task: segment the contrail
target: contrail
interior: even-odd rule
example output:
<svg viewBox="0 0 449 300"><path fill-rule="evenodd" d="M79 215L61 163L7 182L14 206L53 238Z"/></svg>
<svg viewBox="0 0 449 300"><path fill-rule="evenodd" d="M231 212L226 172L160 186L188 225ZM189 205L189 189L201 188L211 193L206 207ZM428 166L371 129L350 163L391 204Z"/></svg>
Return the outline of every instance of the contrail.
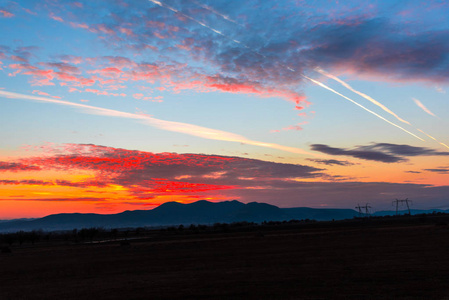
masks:
<svg viewBox="0 0 449 300"><path fill-rule="evenodd" d="M421 130L417 128L416 129L424 134L430 138L436 141L436 142L449 149L449 146L444 143L441 142L432 136L428 134L422 130Z"/></svg>
<svg viewBox="0 0 449 300"><path fill-rule="evenodd" d="M248 46L237 40L231 38L227 36L220 31L215 29L200 21L199 21L192 17L183 13L172 7L166 4L159 1L153 0L148 0L151 2L155 4L168 9L183 16L184 17L204 27L226 38L247 48L249 48Z"/></svg>
<svg viewBox="0 0 449 300"><path fill-rule="evenodd" d="M359 95L373 103L381 108L385 111L397 118L400 121L409 125L411 124L407 121L401 118L385 106L371 97L361 92L354 89L348 84L339 78L319 68L315 68L315 71L319 72L321 74L338 82L351 91Z"/></svg>
<svg viewBox="0 0 449 300"><path fill-rule="evenodd" d="M314 69L321 74L338 82L348 89L370 101L384 110L389 113L396 117L399 121L403 122L413 127L425 135L447 148L449 148L447 145L441 142L432 136L421 130L415 127L409 122L400 118L397 115L382 104L375 100L371 97L361 92L354 89L348 84L342 80L335 76L319 68ZM434 114L417 99L412 98L416 104L418 106L422 109L427 113L435 117L438 117Z"/></svg>
<svg viewBox="0 0 449 300"><path fill-rule="evenodd" d="M415 98L412 98L417 106L421 108L422 110L431 115L435 117L438 117L433 113L425 106L424 105L422 102Z"/></svg>
<svg viewBox="0 0 449 300"><path fill-rule="evenodd" d="M264 55L244 44L225 35L221 32L185 14L166 4L156 0L148 0L151 2L160 6L168 9L176 13L178 13L192 21L214 32L247 48L251 51L255 53L264 57ZM400 129L418 139L422 141L426 141L398 125L388 120L353 100L339 93L331 88L320 82L310 78L304 75L300 74L302 76L307 79L324 88L346 99L381 119L390 124ZM400 118L384 106L383 106L388 112L393 114L397 118L403 122L409 124L408 122ZM297 72L292 68L283 64L279 64L287 69L292 72ZM382 105L371 98L374 102L378 103L375 105ZM368 97L370 97L362 93L357 92Z"/></svg>
<svg viewBox="0 0 449 300"><path fill-rule="evenodd" d="M232 19L228 16L221 13L217 11L211 7L207 5L201 3L197 1L193 0L192 2L193 2L199 6L221 17L226 20L239 26L243 27L245 27L234 20Z"/></svg>
<svg viewBox="0 0 449 300"><path fill-rule="evenodd" d="M138 120L147 125L164 130L181 133L206 139L235 142L262 147L280 150L292 153L306 155L317 156L316 154L308 152L300 148L290 147L272 143L268 143L252 140L240 135L224 131L204 127L186 123L176 122L163 120L139 114L125 112L109 109L92 106L88 105L69 102L31 95L27 95L0 90L0 96L13 99L31 100L68 106L74 107L82 109L87 113L91 114L122 118Z"/></svg>
<svg viewBox="0 0 449 300"><path fill-rule="evenodd" d="M388 120L374 112L346 96L345 96L329 87L322 83L318 81L308 77L305 75L300 75L307 79L320 86L344 98L358 106L370 113L374 115L392 125L400 129L418 139L422 141L426 141L425 140L412 133L408 131L402 127Z"/></svg>

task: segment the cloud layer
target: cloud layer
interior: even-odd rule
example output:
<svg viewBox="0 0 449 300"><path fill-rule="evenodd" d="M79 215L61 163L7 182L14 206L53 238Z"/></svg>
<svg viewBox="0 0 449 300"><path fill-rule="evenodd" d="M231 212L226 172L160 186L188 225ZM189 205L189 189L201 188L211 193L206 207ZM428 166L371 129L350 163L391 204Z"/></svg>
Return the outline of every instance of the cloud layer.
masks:
<svg viewBox="0 0 449 300"><path fill-rule="evenodd" d="M409 160L405 157L422 156L449 156L449 152L441 152L433 149L422 147L418 147L407 145L402 145L386 143L377 143L372 145L362 146L357 146L351 149L337 148L322 144L314 144L310 146L312 150L330 155L343 156L349 156L360 159L389 163L403 162Z"/></svg>
<svg viewBox="0 0 449 300"><path fill-rule="evenodd" d="M6 187L34 187L36 191L46 190L50 195L37 198L32 195L24 195L13 199L27 201L63 201L101 203L104 207L113 203L131 203L143 205L156 205L164 202L168 199L183 197L183 201L193 201L206 198L211 200L236 199L246 202L256 201L270 203L284 207L303 206L353 207L359 198L365 201L373 201L377 207L387 208L392 199L413 196L422 208L431 205L443 205L447 199L448 186L435 187L423 184L403 184L380 182L365 182L335 181L320 182L315 180L331 177L321 169L305 165L277 163L239 157L197 154L159 153L122 149L89 144L66 144L43 147L45 151L42 155L24 158L14 162L1 162L4 171L27 172L27 179L0 179L0 185ZM406 147L402 145L381 144L373 148L389 149L393 153L413 156L435 152L429 149L418 149ZM52 179L42 179L39 174L46 171L58 172L62 174L85 174L78 180L66 178L62 175ZM51 191L56 188L68 188L74 196L51 195ZM334 160L316 160L313 162L329 165L348 165L350 162ZM447 174L447 168L442 167L423 171ZM367 157L386 160L383 156L369 154ZM359 149L358 156L364 157L364 152ZM32 166L33 173L29 173L28 166Z"/></svg>
<svg viewBox="0 0 449 300"><path fill-rule="evenodd" d="M283 164L251 159L236 157L194 154L156 153L121 149L94 145L65 144L62 149L63 154L57 154L59 148L53 149L50 155L26 158L14 163L0 163L5 169L14 171L37 170L52 170L69 172L89 171L94 173L95 177L87 180L74 182L60 179L51 181L45 180L4 180L0 183L15 185L23 184L65 186L84 188L95 187L120 186L127 190L137 199L148 199L163 195L184 194L198 195L205 191L250 188L261 184L267 187L271 185L282 185L284 181L305 178L313 178L321 176L321 169L303 165Z"/></svg>

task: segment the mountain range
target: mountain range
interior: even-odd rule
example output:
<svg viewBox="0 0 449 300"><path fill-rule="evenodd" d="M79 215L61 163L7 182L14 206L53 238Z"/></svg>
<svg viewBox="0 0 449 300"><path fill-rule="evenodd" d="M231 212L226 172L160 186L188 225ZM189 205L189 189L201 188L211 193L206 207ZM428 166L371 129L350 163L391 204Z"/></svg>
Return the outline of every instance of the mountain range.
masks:
<svg viewBox="0 0 449 300"><path fill-rule="evenodd" d="M153 226L160 226L200 224L228 223L244 221L259 223L265 221L285 221L294 219L298 220L307 219L320 221L350 219L359 215L354 209L310 208L306 207L288 208L280 208L271 204L253 202L247 204L237 201L211 202L203 200L187 204L183 204L175 202L168 202L150 210L143 210L125 211L121 213L104 215L100 214L63 213L50 215L42 218L34 219L19 219L7 221L0 221L0 232L28 231L40 229L47 231L68 230L79 228L99 227L106 228L119 228ZM392 215L396 212L384 211L373 215ZM411 213L422 213L431 211L419 211Z"/></svg>

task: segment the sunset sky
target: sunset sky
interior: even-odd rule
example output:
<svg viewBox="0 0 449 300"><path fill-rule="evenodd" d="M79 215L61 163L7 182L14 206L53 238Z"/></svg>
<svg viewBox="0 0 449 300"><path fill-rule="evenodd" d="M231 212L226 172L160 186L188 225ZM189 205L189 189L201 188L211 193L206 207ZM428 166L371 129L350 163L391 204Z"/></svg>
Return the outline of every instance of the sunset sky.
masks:
<svg viewBox="0 0 449 300"><path fill-rule="evenodd" d="M125 210L150 209L168 201L188 203L203 199L211 201L238 200L245 203L256 201L284 207L321 207L350 208L368 203L376 210L393 209L392 200L409 198L416 209L449 209L449 3L445 1L263 1L187 0L41 1L0 1L0 219L36 217L65 212L117 213Z"/></svg>

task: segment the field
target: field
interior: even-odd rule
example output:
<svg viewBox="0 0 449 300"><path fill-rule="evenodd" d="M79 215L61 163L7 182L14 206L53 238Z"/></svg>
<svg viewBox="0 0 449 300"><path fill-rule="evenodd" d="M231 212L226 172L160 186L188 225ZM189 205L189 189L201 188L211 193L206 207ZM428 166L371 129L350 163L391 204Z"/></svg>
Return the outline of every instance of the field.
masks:
<svg viewBox="0 0 449 300"><path fill-rule="evenodd" d="M262 227L254 230L208 233L166 233L129 241L129 245L117 241L101 243L49 243L41 242L34 245L12 246L12 253L0 253L0 299L342 299L449 299L449 227L443 222L382 222L370 221L365 223L357 222L338 223L338 226L327 225Z"/></svg>

